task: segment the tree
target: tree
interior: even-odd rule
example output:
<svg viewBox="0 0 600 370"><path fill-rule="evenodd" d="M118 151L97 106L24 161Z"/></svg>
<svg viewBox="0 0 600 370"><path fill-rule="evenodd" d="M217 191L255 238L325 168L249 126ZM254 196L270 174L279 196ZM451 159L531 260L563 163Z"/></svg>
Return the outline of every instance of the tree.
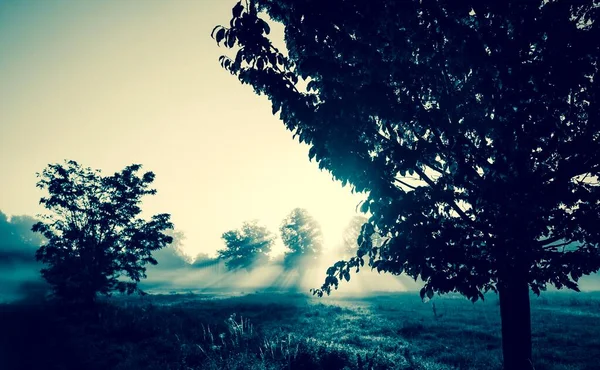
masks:
<svg viewBox="0 0 600 370"><path fill-rule="evenodd" d="M192 259L187 255L183 249L183 242L186 238L185 234L179 230L165 230L165 234L172 237L172 241L170 245L153 253L153 258L159 263L152 269L171 269L169 270L188 267L191 265Z"/></svg>
<svg viewBox="0 0 600 370"><path fill-rule="evenodd" d="M245 222L239 230L233 230L223 233L222 238L225 242L226 248L218 251L218 256L226 261L225 263L228 269L232 270L242 268L249 270L258 265L266 263L269 259L269 254L275 239L274 235L268 231L266 227L258 225L258 221L255 220L250 222Z"/></svg>
<svg viewBox="0 0 600 370"><path fill-rule="evenodd" d="M304 264L314 259L321 253L322 247L322 234L320 226L305 209L299 208L295 208L283 221L280 227L281 238L284 244L288 249L284 256L284 266L287 268L302 268Z"/></svg>
<svg viewBox="0 0 600 370"><path fill-rule="evenodd" d="M37 250L36 257L48 266L41 270L42 275L53 288L55 295L66 301L78 301L89 305L94 302L98 294L108 295L115 290L131 294L137 290L137 282L146 277L144 264L157 264L151 253L170 244L173 238L164 232L173 228L169 214L154 215L147 221L139 217L141 198L146 195L154 195L157 190L150 188L155 176L151 171L138 176L141 165L131 165L111 176L102 176L100 171L82 167L76 161L68 161L63 164L51 164L39 175L37 186L48 191L49 196L41 198L40 203L51 212L33 226L32 231L41 233L48 241Z"/></svg>
<svg viewBox="0 0 600 370"><path fill-rule="evenodd" d="M368 218L361 215L357 215L352 218L348 225L343 232L343 243L342 247L344 256L350 257L357 254L356 253L359 246L359 238L361 235L362 226L368 223Z"/></svg>
<svg viewBox="0 0 600 370"><path fill-rule="evenodd" d="M598 19L600 9L594 0L514 1L485 0L453 2L441 0L413 1L377 0L373 1L255 0L245 6L237 2L229 27L217 26L212 32L216 41L236 50L233 57L222 56L221 65L258 93L267 95L285 125L300 141L310 145L309 157L355 191L369 193L361 209L371 215L363 234L378 232L387 239L381 247L360 247L356 256L329 269L326 282L315 294L328 294L351 269L363 267L366 255L372 268L394 274L404 273L424 281L421 297L456 291L475 301L491 290L499 293L505 369L531 368L529 289L538 294L549 284L577 290L577 279L600 268L598 223L600 219L598 176L600 165L598 70L600 51ZM260 18L263 11L285 26L286 53L277 49L268 38L270 25Z"/></svg>
<svg viewBox="0 0 600 370"><path fill-rule="evenodd" d="M219 264L220 259L217 257L215 258L211 257L206 253L201 252L196 255L191 265L192 268L204 268L212 266Z"/></svg>

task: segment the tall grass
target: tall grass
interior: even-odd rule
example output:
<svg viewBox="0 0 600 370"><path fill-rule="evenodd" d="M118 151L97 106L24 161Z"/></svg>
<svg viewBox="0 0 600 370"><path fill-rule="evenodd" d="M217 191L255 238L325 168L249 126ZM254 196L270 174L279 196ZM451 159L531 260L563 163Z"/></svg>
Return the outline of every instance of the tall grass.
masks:
<svg viewBox="0 0 600 370"><path fill-rule="evenodd" d="M72 310L57 305L34 303L15 305L0 305L0 369L123 370L148 369L152 370L231 369L323 369L372 370L379 369L430 370L463 369L501 369L501 345L498 307L493 299L475 305L466 300L453 297L436 299L435 306L424 303L414 294L338 300L319 300L293 295L257 294L225 299L211 299L205 296L181 295L177 297L153 296L136 299L117 297L101 304L93 311ZM536 370L597 369L597 360L600 356L600 339L597 335L600 295L565 295L557 293L531 300Z"/></svg>

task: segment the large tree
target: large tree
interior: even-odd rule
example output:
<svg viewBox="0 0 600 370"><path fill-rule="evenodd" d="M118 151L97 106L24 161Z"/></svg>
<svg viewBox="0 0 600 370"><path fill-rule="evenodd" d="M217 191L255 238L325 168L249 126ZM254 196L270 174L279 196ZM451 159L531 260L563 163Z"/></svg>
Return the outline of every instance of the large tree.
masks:
<svg viewBox="0 0 600 370"><path fill-rule="evenodd" d="M218 252L218 256L226 261L225 263L228 269L233 270L241 268L249 270L256 266L266 263L269 259L269 253L276 237L264 226L260 226L256 220L248 222L245 222L239 230L231 230L222 234L222 239L224 240L226 247Z"/></svg>
<svg viewBox="0 0 600 370"><path fill-rule="evenodd" d="M577 290L577 279L600 268L600 217L598 175L600 164L598 73L600 52L598 16L600 11L596 1L545 0L532 1L358 0L256 0L235 5L229 27L217 26L212 33L217 42L237 50L233 57L222 56L221 65L258 93L267 95L287 128L311 147L309 156L341 182L369 195L361 210L372 214L364 233L378 232L387 239L381 247L360 247L356 257L333 265L319 295L326 293L353 269L362 266L368 254L371 267L394 274L406 273L425 282L421 296L457 291L475 301L489 291L499 291L505 369L525 369L531 366L529 290L539 294L548 284ZM270 25L260 17L264 13L285 26L285 50L278 50L268 38Z"/></svg>
<svg viewBox="0 0 600 370"><path fill-rule="evenodd" d="M316 259L322 250L322 232L320 226L307 210L302 208L295 208L290 213L282 222L280 228L281 238L287 250L284 255L284 265L287 269L296 268L305 268L304 264Z"/></svg>
<svg viewBox="0 0 600 370"><path fill-rule="evenodd" d="M99 294L109 295L114 290L130 293L137 291L137 284L145 275L145 263L157 264L151 253L170 244L173 238L164 232L173 228L169 214L153 215L149 221L139 217L141 212L140 204L143 196L156 194L156 190L150 187L156 176L151 172L137 174L142 166L136 164L127 167L111 176L102 176L100 171L83 167L74 161L68 161L63 164L51 164L39 175L37 186L50 194L39 201L50 212L34 225L32 231L41 233L47 240L36 253L37 259L48 265L41 270L44 278L52 285L54 293L60 298L69 301L79 301L91 305Z"/></svg>

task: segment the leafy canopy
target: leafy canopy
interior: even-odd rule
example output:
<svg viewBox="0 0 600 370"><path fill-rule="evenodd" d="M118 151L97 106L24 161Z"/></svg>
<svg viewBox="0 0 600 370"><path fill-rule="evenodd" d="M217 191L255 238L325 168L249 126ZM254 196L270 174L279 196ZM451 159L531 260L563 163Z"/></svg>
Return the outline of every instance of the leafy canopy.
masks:
<svg viewBox="0 0 600 370"><path fill-rule="evenodd" d="M280 227L281 239L288 250L284 255L284 264L287 268L302 267L301 264L317 257L322 252L322 232L320 226L308 212L306 209L299 208L295 208L283 221Z"/></svg>
<svg viewBox="0 0 600 370"><path fill-rule="evenodd" d="M228 269L232 270L242 268L249 270L258 265L268 262L270 253L275 237L266 227L260 226L256 220L245 222L239 230L233 230L223 233L222 238L225 242L226 248L218 251L218 256L226 261L225 263Z"/></svg>
<svg viewBox="0 0 600 370"><path fill-rule="evenodd" d="M139 176L140 165L134 164L111 176L102 176L99 170L86 169L74 161L68 161L63 164L51 164L39 175L37 186L50 194L39 201L50 213L32 227L32 231L41 233L47 240L36 253L37 259L48 265L41 271L43 276L53 287L55 294L62 299L93 301L98 294L109 295L113 291L132 293L137 289L137 282L146 277L144 264L157 264L151 253L170 244L173 238L164 232L173 228L169 214L154 215L147 221L139 217L141 212L140 204L143 196L156 194L156 190L149 187L156 177L151 171Z"/></svg>
<svg viewBox="0 0 600 370"><path fill-rule="evenodd" d="M600 217L598 175L600 168L600 123L598 98L599 8L594 0L509 1L438 1L257 0L235 5L230 27L218 26L212 32L217 42L235 50L233 57L221 56L221 66L271 100L273 109L299 140L312 146L308 155L337 179L369 197L360 208L371 215L363 234L379 233L386 241L380 246L370 244L368 236L355 257L329 268L327 281L316 294L329 293L351 269L363 267L366 256L374 269L395 274L405 273L426 282L421 295L457 291L476 301L512 273L523 277L537 294L549 284L576 289L579 277L600 269ZM269 39L270 27L261 17L265 14L285 26L285 50L278 50Z"/></svg>

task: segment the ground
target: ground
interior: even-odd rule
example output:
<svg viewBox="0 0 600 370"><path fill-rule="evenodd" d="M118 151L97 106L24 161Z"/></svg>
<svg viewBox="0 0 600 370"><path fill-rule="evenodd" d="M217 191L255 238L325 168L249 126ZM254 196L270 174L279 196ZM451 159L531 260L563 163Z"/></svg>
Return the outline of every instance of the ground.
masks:
<svg viewBox="0 0 600 370"><path fill-rule="evenodd" d="M135 297L114 297L89 312L45 303L31 302L0 305L0 369L13 369L291 369L501 369L501 344L498 300L493 294L474 304L457 295L446 295L423 303L415 292L358 297L337 295L322 299L300 294L260 293L242 295L176 294ZM600 356L600 293L574 293L548 292L540 297L532 296L533 339L536 370L597 369Z"/></svg>

